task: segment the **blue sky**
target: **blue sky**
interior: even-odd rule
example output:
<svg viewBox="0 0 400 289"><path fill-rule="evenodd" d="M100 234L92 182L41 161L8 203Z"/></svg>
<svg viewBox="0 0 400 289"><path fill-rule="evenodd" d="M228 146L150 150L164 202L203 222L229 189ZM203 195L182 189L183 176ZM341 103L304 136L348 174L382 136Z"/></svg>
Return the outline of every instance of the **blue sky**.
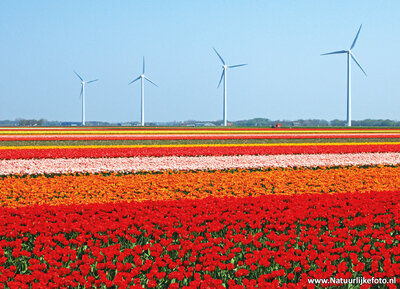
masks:
<svg viewBox="0 0 400 289"><path fill-rule="evenodd" d="M346 119L346 55L320 56L321 53L349 48L360 24L364 24L353 52L367 73L367 78L354 64L352 72L352 119L387 118L399 120L400 98L400 21L398 16L400 1L338 1L309 0L299 1L71 1L20 1L2 0L0 4L0 30L2 41L0 48L0 119L41 118L52 120L81 121L80 83L72 71L75 70L87 79L99 78L101 80L87 86L86 120L121 121L138 121L140 117L140 83L126 85L141 73L142 56L146 56L146 75L160 86L145 85L146 121L214 120L222 119L222 87L217 88L222 66L211 47L215 47L229 64L248 63L247 66L228 71L228 120L236 120L260 117L275 119L319 118L324 119Z"/></svg>

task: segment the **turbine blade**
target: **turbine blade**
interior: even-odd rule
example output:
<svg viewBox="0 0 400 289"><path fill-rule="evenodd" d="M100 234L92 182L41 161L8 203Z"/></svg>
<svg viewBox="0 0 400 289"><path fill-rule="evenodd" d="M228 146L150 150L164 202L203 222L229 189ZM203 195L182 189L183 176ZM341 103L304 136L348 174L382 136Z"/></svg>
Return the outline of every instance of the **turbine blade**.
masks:
<svg viewBox="0 0 400 289"><path fill-rule="evenodd" d="M213 48L216 53L224 65L225 65L225 62L221 56L216 50L217 49Z"/></svg>
<svg viewBox="0 0 400 289"><path fill-rule="evenodd" d="M347 51L345 50L339 50L341 51L337 51L328 53L321 54L321 56L335 54L340 54L347 53Z"/></svg>
<svg viewBox="0 0 400 289"><path fill-rule="evenodd" d="M141 76L138 77L130 82L128 85L132 84L133 83L141 78Z"/></svg>
<svg viewBox="0 0 400 289"><path fill-rule="evenodd" d="M145 72L145 58L143 55L143 75Z"/></svg>
<svg viewBox="0 0 400 289"><path fill-rule="evenodd" d="M96 79L94 80L93 80L86 82L86 84L97 81L100 79Z"/></svg>
<svg viewBox="0 0 400 289"><path fill-rule="evenodd" d="M151 83L157 87L159 86L153 82L148 78L145 76L144 78Z"/></svg>
<svg viewBox="0 0 400 289"><path fill-rule="evenodd" d="M227 67L229 68L233 68L242 66L246 66L248 64L241 64L237 65L233 65Z"/></svg>
<svg viewBox="0 0 400 289"><path fill-rule="evenodd" d="M74 72L81 81L83 81L82 77L75 71Z"/></svg>
<svg viewBox="0 0 400 289"><path fill-rule="evenodd" d="M219 79L219 83L217 87L218 89L224 76L225 71L223 69L221 76L220 81Z"/></svg>
<svg viewBox="0 0 400 289"><path fill-rule="evenodd" d="M353 54L351 54L352 59L355 61L355 62L365 75L366 76L367 76L366 72L364 70L358 62Z"/></svg>
<svg viewBox="0 0 400 289"><path fill-rule="evenodd" d="M362 24L361 24L354 40L350 48L350 50L353 49L353 48L355 45L359 35L360 31L362 27Z"/></svg>
<svg viewBox="0 0 400 289"><path fill-rule="evenodd" d="M83 94L83 85L81 85L80 95L79 98L81 98Z"/></svg>

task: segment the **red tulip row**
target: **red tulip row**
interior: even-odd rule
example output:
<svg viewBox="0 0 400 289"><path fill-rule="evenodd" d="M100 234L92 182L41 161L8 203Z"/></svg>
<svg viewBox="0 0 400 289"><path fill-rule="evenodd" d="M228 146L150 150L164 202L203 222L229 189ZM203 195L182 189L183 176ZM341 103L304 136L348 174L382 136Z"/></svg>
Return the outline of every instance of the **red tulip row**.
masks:
<svg viewBox="0 0 400 289"><path fill-rule="evenodd" d="M315 288L308 282L309 278L389 278L400 275L400 192L372 192L363 194L358 193L287 196L271 196L240 198L211 198L200 200L119 203L99 205L52 206L35 206L16 209L0 208L0 287L21 288L111 287L122 288L183 288ZM360 288L370 288L368 284Z"/></svg>
<svg viewBox="0 0 400 289"><path fill-rule="evenodd" d="M21 148L15 149L0 149L0 159L20 159L43 158L79 158L84 157L88 158L113 157L162 156L197 156L206 155L210 156L231 155L266 155L289 154L320 154L331 153L394 152L400 152L400 144L395 144L386 143L384 144L361 144L353 145L349 144L339 145L288 145L282 146L278 145L274 146L221 146L187 147L170 146L158 147L136 147L124 148L116 147L86 148L82 147L76 148L56 147L58 148L26 149Z"/></svg>
<svg viewBox="0 0 400 289"><path fill-rule="evenodd" d="M395 130L391 128L363 128L359 127L355 128L354 127L348 128L338 128L334 127L328 128L266 128L244 127L240 128L236 127L166 127L81 127L77 128L69 127L9 127L5 128L0 128L0 132L27 132L44 131L49 132L56 131L70 131L74 132L87 131L147 131L197 131L195 130L204 131L251 131L264 131L281 132L304 131L328 132L331 131L343 131L343 132L356 130L366 132L370 131L374 131L389 132Z"/></svg>
<svg viewBox="0 0 400 289"><path fill-rule="evenodd" d="M0 135L0 141L52 141L71 140L78 141L101 140L214 140L237 139L316 139L314 138L323 139L354 139L359 138L364 139L377 138L381 139L400 138L400 134L390 134L357 133L355 134L346 133L332 134L320 134L319 132L314 134L300 134L296 133L286 134L233 134L184 134L186 135L178 134L160 135L156 134L136 135L106 135L108 134L75 135Z"/></svg>

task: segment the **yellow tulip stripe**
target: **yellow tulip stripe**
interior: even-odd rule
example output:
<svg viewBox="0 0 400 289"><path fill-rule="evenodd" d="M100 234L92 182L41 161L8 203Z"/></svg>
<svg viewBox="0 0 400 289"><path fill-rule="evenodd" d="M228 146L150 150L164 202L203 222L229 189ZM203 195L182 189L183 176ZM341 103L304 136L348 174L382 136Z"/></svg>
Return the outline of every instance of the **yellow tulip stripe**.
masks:
<svg viewBox="0 0 400 289"><path fill-rule="evenodd" d="M43 149L101 149L105 148L126 149L151 148L180 148L213 147L277 147L287 147L310 146L356 146L363 145L361 146L390 145L400 145L400 142L327 142L325 143L260 143L246 144L242 143L222 144L188 144L166 145L99 145L57 146L4 146L0 147L0 150L25 150L36 149L34 150Z"/></svg>
<svg viewBox="0 0 400 289"><path fill-rule="evenodd" d="M249 130L235 129L222 130L218 129L213 130L195 129L170 130L148 129L135 129L127 130L123 129L97 130L90 130L82 129L72 130L68 129L52 130L47 129L41 130L8 130L0 130L0 135L61 135L65 134L72 135L108 135L113 134L117 135L124 134L130 134L134 135L141 134L151 135L164 134L239 134L317 134L339 134L355 133L359 134L372 133L380 134L395 133L400 133L400 129L361 129L363 130L351 129L334 130L328 129L306 129L302 130L282 129L277 130L273 129Z"/></svg>

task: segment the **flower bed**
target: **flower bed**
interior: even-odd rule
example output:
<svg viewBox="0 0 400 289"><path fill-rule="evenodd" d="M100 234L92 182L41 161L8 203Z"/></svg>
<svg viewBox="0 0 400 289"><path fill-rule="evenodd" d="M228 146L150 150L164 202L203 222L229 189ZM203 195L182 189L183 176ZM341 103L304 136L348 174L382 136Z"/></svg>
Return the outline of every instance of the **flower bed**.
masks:
<svg viewBox="0 0 400 289"><path fill-rule="evenodd" d="M236 139L316 139L340 139L349 138L354 139L358 138L362 139L375 138L373 139L400 138L400 133L393 133L389 132L384 134L380 133L338 133L316 132L314 133L281 133L267 134L263 133L251 134L247 133L239 134L232 133L228 134L166 134L141 134L137 135L133 134L123 134L109 135L99 134L83 135L79 134L55 135L44 134L40 135L0 135L0 141L49 141L72 140L84 141L91 140L213 140Z"/></svg>
<svg viewBox="0 0 400 289"><path fill-rule="evenodd" d="M0 159L18 159L41 158L92 158L111 157L109 158L122 157L153 156L192 156L211 155L215 156L228 155L266 155L289 154L310 154L339 153L352 153L393 152L400 152L400 144L396 142L391 143L376 142L378 143L302 143L290 144L286 143L282 144L226 144L204 145L144 145L86 146L63 146L23 147L19 146L11 147L0 147Z"/></svg>
<svg viewBox="0 0 400 289"><path fill-rule="evenodd" d="M175 156L167 157L143 157L121 158L82 158L68 159L64 158L54 159L24 159L0 160L0 175L23 174L52 174L75 173L123 172L151 171L170 170L220 170L234 168L239 168L243 169L252 168L281 167L302 167L368 165L395 165L400 164L400 153L352 153L347 154L303 154L281 155L251 155L223 156L179 157Z"/></svg>
<svg viewBox="0 0 400 289"><path fill-rule="evenodd" d="M10 288L27 287L37 288L88 287L151 288L276 288L284 283L283 288L313 288L307 281L312 278L350 278L361 277L389 278L400 275L400 225L400 191L388 192L353 193L322 195L308 194L296 196L271 196L193 200L60 206L36 206L14 209L0 208L1 221L0 260L0 283Z"/></svg>
<svg viewBox="0 0 400 289"><path fill-rule="evenodd" d="M334 193L355 192L364 193L370 191L400 191L400 166L352 167L320 168L284 168L241 170L211 171L180 171L146 172L123 174L112 173L94 174L49 175L27 176L9 176L0 178L0 206L9 207L17 207L38 204L47 204L51 205L70 204L107 203L129 201L164 200L195 199L201 199L209 197L223 197L232 196L241 197L280 194L295 195L307 193L320 193L327 194Z"/></svg>
<svg viewBox="0 0 400 289"><path fill-rule="evenodd" d="M111 128L12 128L0 130L0 190L0 288L235 288L318 288L330 286L310 284L310 279L391 278L400 275L400 142L387 142L388 138L400 136L400 130L344 129L273 129ZM45 146L4 146L5 141L69 140L216 139L216 144L153 145L61 146L57 143ZM242 144L223 144L217 139L254 138L353 138L381 137L386 141L362 142L322 143ZM372 287L364 283L362 289Z"/></svg>

